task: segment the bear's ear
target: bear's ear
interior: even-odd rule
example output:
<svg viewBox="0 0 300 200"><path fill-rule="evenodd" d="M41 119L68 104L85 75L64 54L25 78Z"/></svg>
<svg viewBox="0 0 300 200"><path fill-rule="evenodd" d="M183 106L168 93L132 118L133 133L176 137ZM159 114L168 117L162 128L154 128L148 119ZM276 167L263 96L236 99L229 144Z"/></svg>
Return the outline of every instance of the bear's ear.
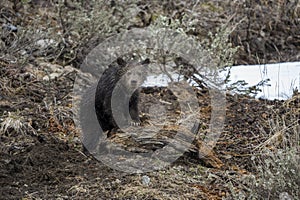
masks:
<svg viewBox="0 0 300 200"><path fill-rule="evenodd" d="M148 58L144 60L140 63L143 65L149 64L150 63L150 59Z"/></svg>
<svg viewBox="0 0 300 200"><path fill-rule="evenodd" d="M125 60L119 57L120 58L116 58L118 59L116 60L119 66L124 67L125 67L127 63L126 62Z"/></svg>

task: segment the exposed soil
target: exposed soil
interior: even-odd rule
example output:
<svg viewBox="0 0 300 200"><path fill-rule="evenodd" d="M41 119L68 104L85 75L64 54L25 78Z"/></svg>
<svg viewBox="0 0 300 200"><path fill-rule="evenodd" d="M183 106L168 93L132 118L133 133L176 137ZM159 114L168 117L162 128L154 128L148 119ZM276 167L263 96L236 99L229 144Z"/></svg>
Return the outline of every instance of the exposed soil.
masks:
<svg viewBox="0 0 300 200"><path fill-rule="evenodd" d="M0 120L1 124L0 135L0 199L220 199L231 196L232 188L226 183L230 182L235 191L248 192L245 187L237 184L240 177L255 174L256 170L251 161L261 146L271 149L288 143L280 137L271 142L265 143L274 133L273 125L280 122L282 116L292 125L299 127L300 97L296 92L292 99L285 101L256 99L245 95L232 95L228 93L226 99L226 108L225 127L215 147L211 153L203 157L199 156L203 150L198 144L208 131L211 114L210 96L208 91L195 89L199 103L199 126L197 131L199 138L194 141L189 151L165 169L141 174L128 174L114 170L90 156L83 153L79 132L72 118L72 92L74 80L77 72L76 65L83 60L79 57L87 50L78 49L78 58L67 63L76 67L65 67L41 60L39 56L30 58L26 64L22 65L8 62L9 58L4 59L0 58ZM206 10L199 22L198 27L192 35L207 34L203 28L204 24L212 30L219 24L224 22L224 15L232 13L235 9L238 16L234 21L238 21L243 17L239 15L244 12L248 18L247 23L241 23L231 35L234 45L241 45L242 49L237 56L236 62L245 64L262 62L294 61L299 59L300 46L299 5L298 9L290 8L288 4L284 4L294 20L279 17L285 14L278 11L275 18L269 19L263 16L269 15L267 1L263 1L258 4L263 11L250 9L246 11L239 10L243 5L239 3L224 3L216 1L215 3L204 2L198 10ZM169 102L167 111L169 119L179 119L178 104L172 94L164 88L144 88L141 97L141 110L142 128L154 126L148 122L151 117L149 113L149 105L160 102ZM160 12L170 15L170 9L174 11L174 17L178 17L183 10L182 5L175 5L171 3L165 3L161 6L153 3L146 10L151 13ZM163 143L156 145L159 138L145 145L138 143L131 144L126 138L118 139L118 132L110 140L120 143L152 151L162 147ZM6 6L13 20L18 19L17 14L12 12L22 8ZM51 78L49 74L56 73L54 69L59 69L59 75L55 78ZM160 133L171 133L169 125ZM144 183L145 177L150 178L150 184ZM291 130L290 137L295 134ZM135 153L137 149L130 148ZM58 62L63 60L60 56Z"/></svg>
<svg viewBox="0 0 300 200"><path fill-rule="evenodd" d="M267 139L271 133L268 121L282 115L293 114L284 105L284 101L274 101L260 100L240 95L227 95L226 123L225 128L216 146L214 156L221 160L222 166L212 166L209 161L210 157L199 158L196 151L191 151L180 158L165 170L146 173L150 178L151 182L149 186L143 185L141 175L130 175L115 171L93 158L84 154L80 143L79 136L74 126L70 109L71 101L70 93L74 76L73 72L51 81L43 81L29 77L25 82L23 77L29 72L25 69L9 68L2 65L1 70L2 74L1 83L10 82L13 94L7 92L3 86L0 104L0 112L3 120L11 119L15 123L2 128L1 138L0 181L1 186L0 195L2 199L40 198L47 199L61 198L66 199L98 198L103 199L126 199L130 198L163 199L165 194L170 199L180 196L193 199L219 199L223 196L229 195L229 189L220 183L213 184L210 179L205 178L210 173L221 174L227 170L236 175L254 172L250 161L253 149ZM177 120L176 107L172 106L176 99L168 90L159 88L149 88L143 90L141 104L146 106L142 109L142 115L143 127L151 126L147 123L147 107L160 100L171 102L170 109L170 118ZM201 118L200 122L199 133L204 135L208 128L211 110L209 93L205 91L198 91ZM176 178L172 177L172 173L184 173ZM38 93L38 95L28 95L32 93ZM166 177L166 171L171 174ZM196 174L198 178L192 178ZM144 191L138 194L139 190Z"/></svg>

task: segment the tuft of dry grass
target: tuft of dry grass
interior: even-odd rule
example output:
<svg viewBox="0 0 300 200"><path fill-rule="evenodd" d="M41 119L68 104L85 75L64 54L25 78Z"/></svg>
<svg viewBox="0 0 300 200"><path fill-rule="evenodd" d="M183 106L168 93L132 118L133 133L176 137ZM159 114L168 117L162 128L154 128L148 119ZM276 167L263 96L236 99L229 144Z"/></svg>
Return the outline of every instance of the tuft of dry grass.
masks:
<svg viewBox="0 0 300 200"><path fill-rule="evenodd" d="M283 198L284 195L289 199L300 199L300 156L300 132L298 120L295 116L292 109L291 111L279 116L274 119L269 119L270 123L271 135L253 150L259 156L253 156L252 158L256 171L250 179L249 192L249 197L253 199L274 199Z"/></svg>
<svg viewBox="0 0 300 200"><path fill-rule="evenodd" d="M0 134L8 133L14 132L24 134L27 132L31 131L31 132L35 133L35 131L29 123L26 123L24 117L23 117L17 112L8 112L8 116L4 118L0 125Z"/></svg>

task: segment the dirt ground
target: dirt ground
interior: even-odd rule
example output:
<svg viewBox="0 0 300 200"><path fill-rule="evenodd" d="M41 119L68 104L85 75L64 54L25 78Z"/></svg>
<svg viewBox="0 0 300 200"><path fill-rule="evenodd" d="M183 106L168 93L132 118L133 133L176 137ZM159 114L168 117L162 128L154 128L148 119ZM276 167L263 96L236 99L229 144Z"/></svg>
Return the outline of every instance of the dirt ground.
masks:
<svg viewBox="0 0 300 200"><path fill-rule="evenodd" d="M249 191L246 184L239 184L240 180L257 172L252 161L253 156L260 153L256 150L262 147L272 148L283 145L281 137L269 143L265 143L274 133L272 123L282 123L277 120L283 116L291 124L299 123L299 94L286 101L257 99L241 94L237 95L227 94L225 125L224 129L211 155L202 158L197 154L201 151L195 140L191 149L169 166L161 170L140 174L128 174L114 170L100 162L91 156L83 153L79 132L73 121L72 106L72 90L77 71L76 65L81 59L74 59L68 63L68 67L45 60L40 55L29 59L23 66L0 58L0 165L0 199L234 199L230 196L235 192L245 196ZM223 14L213 13L215 20L204 15L200 26L214 27L224 21L225 15L235 10L237 15L244 12L250 17L248 22L237 26L231 37L234 45L240 45L244 48L238 52L235 62L241 64L264 62L293 61L299 60L300 37L299 14L299 9L289 13L295 20L287 23L288 19L280 19L280 11L269 21L262 16L269 10L262 12L258 10L238 10L242 5L238 3L235 7L229 7L234 3L214 1L214 4L204 0L201 8L207 11L218 10ZM149 126L148 121L147 109L151 104L159 100L166 101L176 104L176 99L163 88L144 88L141 95L142 113L142 127ZM199 112L200 123L198 132L205 134L209 126L211 110L209 91L203 90L196 90L200 107ZM164 3L159 12L169 13L169 5L174 11L174 17L178 17L184 10L181 5L176 6L171 3ZM175 106L171 110L170 118L178 119L178 113ZM5 8L11 11L22 8L14 8L12 4ZM154 13L153 9L156 5L147 7L147 12ZM195 29L194 35L208 34ZM271 1L260 1L260 5L265 9L264 5ZM51 78L48 74L59 73L55 78ZM6 15L2 9L2 22ZM263 49L260 45L260 40L264 41ZM262 29L260 24L269 24ZM145 178L149 178L149 183L144 182ZM17 14L11 18L16 19ZM239 21L238 17L233 20ZM205 18L206 22L202 23Z"/></svg>
<svg viewBox="0 0 300 200"><path fill-rule="evenodd" d="M7 127L2 127L1 140L0 180L1 188L1 199L85 199L175 199L179 197L187 199L220 199L231 194L223 179L228 176L233 179L255 171L250 161L253 154L253 149L269 138L272 133L267 120L290 112L284 105L284 101L275 101L259 100L241 95L227 95L226 122L225 128L215 148L215 155L222 162L222 166L211 166L209 161L210 157L200 159L195 152L191 151L187 153L166 169L138 175L118 172L106 166L92 157L84 154L76 129L72 120L71 109L71 93L74 73L62 76L55 80L47 82L39 81L34 78L26 80L26 87L19 87L24 84L24 78L28 72L24 71L9 71L13 68L1 67L2 81L11 81L15 88L20 88L13 96L2 96L0 107L2 120L9 120ZM158 88L143 90L141 102L145 107L142 111L147 110L147 105L150 105L159 99L172 102L173 97L166 90ZM211 110L209 93L198 91L201 119L200 132L205 132L208 128ZM147 175L151 181L149 185L142 185L142 175ZM145 115L143 125L147 126L147 119ZM175 119L179 116L175 113L171 116ZM54 103L53 99L54 95L56 99Z"/></svg>

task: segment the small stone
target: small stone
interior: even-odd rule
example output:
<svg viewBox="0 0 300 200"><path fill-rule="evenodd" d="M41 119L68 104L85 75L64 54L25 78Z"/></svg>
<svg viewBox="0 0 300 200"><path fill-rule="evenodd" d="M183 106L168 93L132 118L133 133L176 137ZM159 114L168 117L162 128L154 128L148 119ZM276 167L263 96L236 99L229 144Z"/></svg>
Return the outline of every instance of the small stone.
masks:
<svg viewBox="0 0 300 200"><path fill-rule="evenodd" d="M48 75L43 77L43 80L46 81L52 80L59 77L61 74L59 73L54 73L56 72L52 73Z"/></svg>
<svg viewBox="0 0 300 200"><path fill-rule="evenodd" d="M286 192L282 192L281 194L280 192L279 199L282 200L293 200L293 198Z"/></svg>
<svg viewBox="0 0 300 200"><path fill-rule="evenodd" d="M19 29L15 26L11 24L5 24L1 27L4 27L2 28L12 32L17 32L18 30Z"/></svg>
<svg viewBox="0 0 300 200"><path fill-rule="evenodd" d="M143 176L142 177L142 184L148 186L150 184L150 180L149 176L145 175Z"/></svg>

